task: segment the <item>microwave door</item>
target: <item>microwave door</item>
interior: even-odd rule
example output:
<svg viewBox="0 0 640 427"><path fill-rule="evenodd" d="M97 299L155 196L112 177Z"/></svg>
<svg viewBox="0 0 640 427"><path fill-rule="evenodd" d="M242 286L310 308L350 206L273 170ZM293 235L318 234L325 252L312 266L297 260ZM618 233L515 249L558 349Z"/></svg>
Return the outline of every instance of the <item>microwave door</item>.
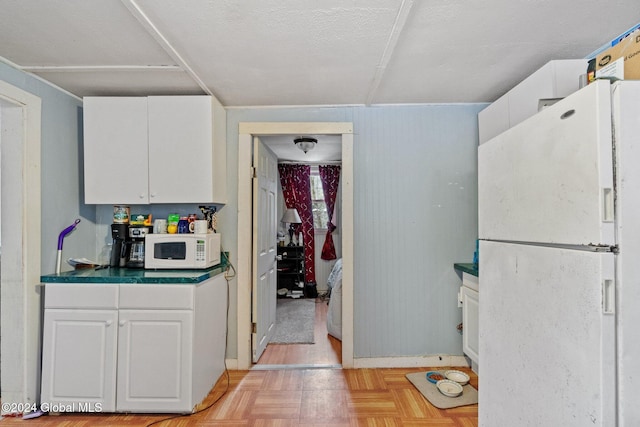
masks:
<svg viewBox="0 0 640 427"><path fill-rule="evenodd" d="M187 257L187 247L186 242L159 242L154 244L154 259L175 260L185 260Z"/></svg>

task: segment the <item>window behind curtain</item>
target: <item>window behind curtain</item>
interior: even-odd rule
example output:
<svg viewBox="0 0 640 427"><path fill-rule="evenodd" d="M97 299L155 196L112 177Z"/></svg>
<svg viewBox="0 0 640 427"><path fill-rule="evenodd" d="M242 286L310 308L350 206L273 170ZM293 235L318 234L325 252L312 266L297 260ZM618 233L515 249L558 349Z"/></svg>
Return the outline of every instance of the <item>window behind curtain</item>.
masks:
<svg viewBox="0 0 640 427"><path fill-rule="evenodd" d="M312 166L310 180L312 205L312 209L314 222L314 229L316 232L320 230L327 230L328 217L326 205L324 198L322 183L319 175L317 166Z"/></svg>

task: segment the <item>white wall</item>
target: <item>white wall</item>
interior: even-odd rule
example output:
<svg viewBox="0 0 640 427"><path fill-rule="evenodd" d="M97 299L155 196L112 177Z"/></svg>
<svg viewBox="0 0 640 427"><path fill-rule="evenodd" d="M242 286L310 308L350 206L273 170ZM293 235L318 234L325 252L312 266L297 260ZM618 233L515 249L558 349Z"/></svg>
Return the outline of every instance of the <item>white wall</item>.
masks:
<svg viewBox="0 0 640 427"><path fill-rule="evenodd" d="M79 101L26 74L0 63L0 79L3 83L3 116L3 140L2 151L4 167L2 225L4 230L5 268L2 275L2 323L4 327L2 334L2 399L11 402L35 402L39 394L39 378L41 307L41 288L37 286L42 272L53 272L55 265L57 234L54 230L59 220L64 224L61 229L82 215L83 207L78 199L79 169L78 107ZM84 232L88 238L80 240L74 247L83 251L92 247L94 228L91 222L95 209L89 209L89 221ZM47 213L55 200L64 203L59 212ZM67 178L74 186L70 188L64 185ZM59 168L51 175L52 164ZM50 256L43 250L51 246ZM72 219L64 219L68 213Z"/></svg>
<svg viewBox="0 0 640 427"><path fill-rule="evenodd" d="M237 207L238 123L243 122L354 122L354 128L354 305L354 356L359 358L445 354L462 355L461 337L455 327L461 322L461 313L455 302L460 279L453 269L453 263L471 261L477 236L477 193L476 186L477 114L486 104L302 108L234 108L227 111L228 174L230 202L224 209L223 226L234 262L237 251ZM237 357L236 284L232 283L228 358Z"/></svg>
<svg viewBox="0 0 640 427"><path fill-rule="evenodd" d="M75 257L91 257L95 255L95 207L84 205L82 193L82 114L81 101L23 72L0 62L0 79L42 99L41 155L42 245L41 274L54 274L58 235L61 231L72 223L76 218L80 218L81 222L73 233L69 234L64 241L64 258ZM67 270L71 267L64 265Z"/></svg>

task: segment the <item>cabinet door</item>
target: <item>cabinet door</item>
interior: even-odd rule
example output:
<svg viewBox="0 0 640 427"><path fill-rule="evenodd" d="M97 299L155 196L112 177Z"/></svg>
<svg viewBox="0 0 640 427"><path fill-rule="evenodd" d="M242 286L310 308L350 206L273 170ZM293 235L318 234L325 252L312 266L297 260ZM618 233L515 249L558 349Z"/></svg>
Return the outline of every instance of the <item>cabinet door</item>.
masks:
<svg viewBox="0 0 640 427"><path fill-rule="evenodd" d="M479 293L465 286L461 287L462 297L463 331L463 351L471 360L477 364L479 363Z"/></svg>
<svg viewBox="0 0 640 427"><path fill-rule="evenodd" d="M116 349L118 315L116 310L82 310L46 309L44 316L41 401L50 404L75 405L75 411L100 411L111 412L115 411Z"/></svg>
<svg viewBox="0 0 640 427"><path fill-rule="evenodd" d="M150 198L151 203L203 203L214 202L213 195L214 148L212 98L208 96L155 96L148 98L149 140L149 164Z"/></svg>
<svg viewBox="0 0 640 427"><path fill-rule="evenodd" d="M119 412L137 411L152 412L191 412L192 408L191 396L192 344L192 312L180 310L120 310L118 345L117 408Z"/></svg>
<svg viewBox="0 0 640 427"><path fill-rule="evenodd" d="M508 95L504 95L487 107L478 113L478 122L479 144L482 144L510 128L509 121L509 100Z"/></svg>
<svg viewBox="0 0 640 427"><path fill-rule="evenodd" d="M148 166L147 97L85 97L83 101L84 145L84 172L85 202L91 204L148 204Z"/></svg>
<svg viewBox="0 0 640 427"><path fill-rule="evenodd" d="M579 90L579 76L586 72L587 62L582 59L572 59L570 60L554 60L547 63L515 87L508 93L509 101L509 127L513 127L519 123L534 115L538 112L538 100L549 98L563 98Z"/></svg>

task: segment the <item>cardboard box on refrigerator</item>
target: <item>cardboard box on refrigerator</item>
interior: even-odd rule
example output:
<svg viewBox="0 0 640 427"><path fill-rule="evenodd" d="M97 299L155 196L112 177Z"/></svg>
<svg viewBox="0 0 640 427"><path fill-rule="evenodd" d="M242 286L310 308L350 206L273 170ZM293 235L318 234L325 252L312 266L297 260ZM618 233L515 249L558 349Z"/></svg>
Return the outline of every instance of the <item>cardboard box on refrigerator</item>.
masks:
<svg viewBox="0 0 640 427"><path fill-rule="evenodd" d="M596 56L596 70L595 74L596 78L615 78L623 80L640 80L640 30L636 30L623 39L619 43Z"/></svg>

